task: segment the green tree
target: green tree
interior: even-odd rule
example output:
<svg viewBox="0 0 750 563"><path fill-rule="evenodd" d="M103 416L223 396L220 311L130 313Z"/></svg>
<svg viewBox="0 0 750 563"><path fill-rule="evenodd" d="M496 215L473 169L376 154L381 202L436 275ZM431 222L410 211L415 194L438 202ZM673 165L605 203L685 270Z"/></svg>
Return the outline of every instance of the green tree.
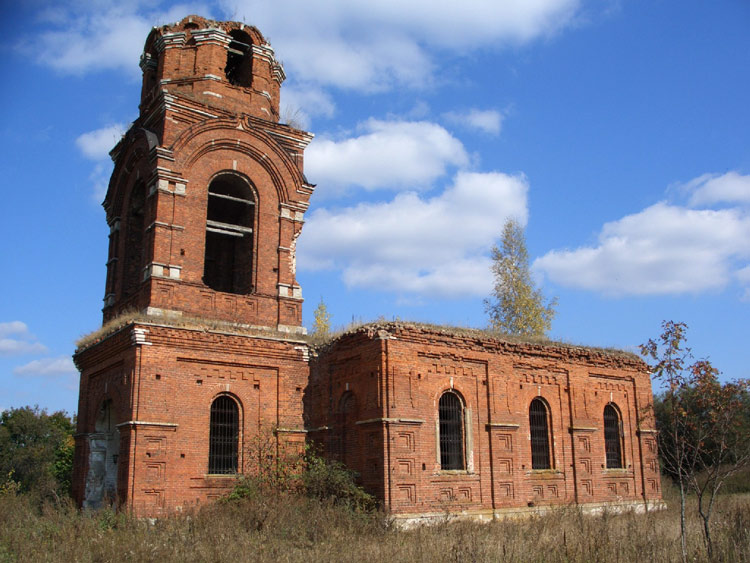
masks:
<svg viewBox="0 0 750 563"><path fill-rule="evenodd" d="M657 340L650 340L640 347L642 354L656 363L651 367L655 379L661 380L666 389L656 400L654 407L662 466L678 486L680 494L681 534L682 560L687 561L685 511L687 491L692 491L697 496L697 510L703 524L703 533L709 559L713 559L714 551L710 524L717 495L728 478L750 464L750 414L748 410L748 382L743 380L721 383L718 378L719 372L706 360L693 361L691 350L686 345L686 324L666 320L662 325L663 332Z"/></svg>
<svg viewBox="0 0 750 563"><path fill-rule="evenodd" d="M550 329L552 320L555 316L556 298L546 302L541 290L537 288L531 278L528 254L523 229L515 219L510 219L505 223L500 246L494 246L492 250L492 270L494 277L494 287L492 297L485 300L485 308L490 320L490 325L493 330L515 335L532 336L545 336Z"/></svg>
<svg viewBox="0 0 750 563"><path fill-rule="evenodd" d="M62 494L69 494L72 471L74 421L64 412L60 411L49 414L37 406L33 407L26 406L3 411L0 415L0 478L11 479L17 483L22 491L35 491L45 495L58 496Z"/></svg>
<svg viewBox="0 0 750 563"><path fill-rule="evenodd" d="M317 307L314 312L314 319L313 323L312 334L317 337L324 338L330 333L330 321L331 317L327 309L327 307L322 297Z"/></svg>

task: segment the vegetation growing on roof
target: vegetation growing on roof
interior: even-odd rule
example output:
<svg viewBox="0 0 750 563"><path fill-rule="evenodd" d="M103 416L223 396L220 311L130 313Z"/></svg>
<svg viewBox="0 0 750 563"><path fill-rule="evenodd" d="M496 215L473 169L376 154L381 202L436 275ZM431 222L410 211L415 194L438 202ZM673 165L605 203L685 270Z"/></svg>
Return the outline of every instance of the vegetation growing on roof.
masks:
<svg viewBox="0 0 750 563"><path fill-rule="evenodd" d="M219 332L244 335L264 336L292 340L304 339L304 335L291 334L264 327L257 327L244 324L202 317L187 316L171 317L159 315L154 315L133 311L126 311L117 317L104 324L101 328L83 336L76 342L76 346L79 351L105 339L125 327L134 324L149 324L168 327L201 330L208 332Z"/></svg>
<svg viewBox="0 0 750 563"><path fill-rule="evenodd" d="M626 358L641 361L637 354L613 348L594 347L549 339L543 336L506 334L492 329L483 329L398 320L390 321L381 318L369 323L354 323L344 328L330 333L327 339L321 340L308 338L308 343L318 350L323 350L340 339L353 334L365 332L369 333L378 331L395 332L406 330L422 331L444 336L474 339L482 341L492 341L513 344L527 344L536 346L571 350L578 349L609 356Z"/></svg>

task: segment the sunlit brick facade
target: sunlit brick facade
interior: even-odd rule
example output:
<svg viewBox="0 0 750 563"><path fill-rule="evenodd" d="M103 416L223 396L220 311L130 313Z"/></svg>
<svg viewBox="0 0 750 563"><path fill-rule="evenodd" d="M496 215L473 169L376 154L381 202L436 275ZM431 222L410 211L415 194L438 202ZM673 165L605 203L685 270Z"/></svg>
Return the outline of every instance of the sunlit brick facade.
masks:
<svg viewBox="0 0 750 563"><path fill-rule="evenodd" d="M398 323L373 324L350 331L322 350L312 362L309 390L305 399L308 435L360 474L365 487L376 494L394 514L411 518L441 515L448 511L490 518L498 514L531 511L543 506L579 503L593 509L604 506L658 505L661 495L655 437L651 420L652 397L649 376L643 363L633 355L574 346L529 344L499 340L477 331ZM446 445L441 434L452 431L441 419L440 400L447 395L456 396L460 409L454 444ZM546 409L546 445L542 442L535 468L530 407L535 401ZM614 440L605 441L604 412L608 406L617 413Z"/></svg>
<svg viewBox="0 0 750 563"><path fill-rule="evenodd" d="M112 152L115 166L104 205L111 232L103 313L105 329L83 342L74 357L81 373L73 494L83 506L96 507L112 501L140 515L159 515L194 506L225 494L248 467L249 451L263 432L273 437L274 451L301 451L309 442L358 471L362 484L395 514L410 518L450 511L487 517L554 504L643 506L660 502L660 483L651 418L651 390L646 365L633 356L578 347L505 342L480 333L402 324L372 325L353 330L318 350L307 345L301 323L302 295L295 274L295 247L313 189L303 174L303 153L313 135L279 122L279 92L285 73L258 29L235 22L214 22L195 16L152 30L142 55L143 83L139 117Z"/></svg>

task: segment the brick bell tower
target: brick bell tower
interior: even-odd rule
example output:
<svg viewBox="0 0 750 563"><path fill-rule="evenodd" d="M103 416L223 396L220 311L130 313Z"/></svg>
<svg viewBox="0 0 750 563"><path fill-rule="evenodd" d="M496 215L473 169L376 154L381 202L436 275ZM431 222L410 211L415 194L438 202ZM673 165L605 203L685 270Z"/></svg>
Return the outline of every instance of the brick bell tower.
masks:
<svg viewBox="0 0 750 563"><path fill-rule="evenodd" d="M259 428L273 432L278 444L303 442L302 393L308 378L307 349L300 337L302 296L295 275L295 246L313 188L303 175L303 153L313 135L279 122L279 94L285 74L270 45L256 28L235 22L218 22L192 15L175 24L152 29L141 58L143 78L139 117L111 153L115 165L104 204L110 235L102 331L83 340L74 357L81 374L73 493L81 504L94 507L106 502L118 502L140 514L158 514L220 495L244 469L247 446Z"/></svg>

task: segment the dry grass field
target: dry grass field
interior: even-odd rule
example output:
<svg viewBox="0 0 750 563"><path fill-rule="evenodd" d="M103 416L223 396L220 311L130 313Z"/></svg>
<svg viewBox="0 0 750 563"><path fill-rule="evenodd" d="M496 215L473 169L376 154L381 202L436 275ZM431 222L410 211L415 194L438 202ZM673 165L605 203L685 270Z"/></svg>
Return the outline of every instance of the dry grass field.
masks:
<svg viewBox="0 0 750 563"><path fill-rule="evenodd" d="M184 514L151 522L106 510L82 514L69 503L43 504L30 495L0 494L0 562L79 561L85 562L146 561L170 562L275 561L453 562L602 561L679 561L679 519L676 496L667 494L668 510L643 514L605 514L587 517L571 507L528 519L501 521L485 524L453 520L449 517L434 525L399 531L384 514L357 512L343 506L291 494L277 494L213 504L191 514ZM750 494L722 495L714 522L718 561L750 561ZM688 544L691 561L707 561L698 519L690 518Z"/></svg>

